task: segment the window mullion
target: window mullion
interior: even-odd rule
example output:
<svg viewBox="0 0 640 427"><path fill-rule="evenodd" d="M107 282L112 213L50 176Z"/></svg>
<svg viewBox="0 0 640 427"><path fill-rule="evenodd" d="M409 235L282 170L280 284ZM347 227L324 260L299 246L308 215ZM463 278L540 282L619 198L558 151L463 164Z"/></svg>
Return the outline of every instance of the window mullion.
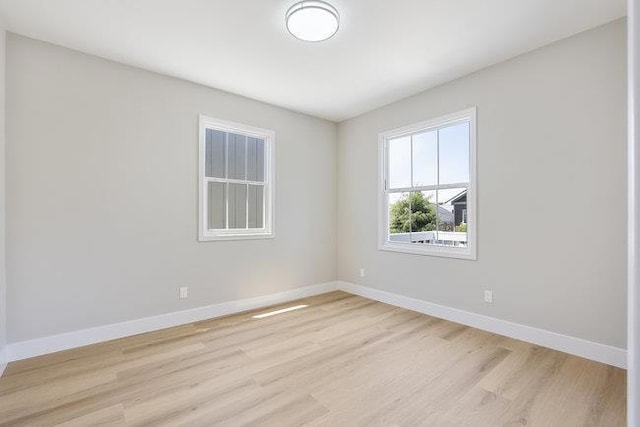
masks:
<svg viewBox="0 0 640 427"><path fill-rule="evenodd" d="M431 191L447 189L464 188L469 188L469 183L467 182L465 183L446 184L440 185L422 186L412 187L397 188L385 190L388 193L400 193L414 191L412 192L419 191Z"/></svg>
<svg viewBox="0 0 640 427"><path fill-rule="evenodd" d="M213 182L229 183L234 184L244 184L259 185L263 186L266 184L263 182L249 181L245 180L233 179L218 178L210 177L206 177L204 181Z"/></svg>
<svg viewBox="0 0 640 427"><path fill-rule="evenodd" d="M438 177L436 182L439 189L440 185L440 131L439 128L436 132L436 156L437 172L436 176ZM440 240L439 237L439 214L438 210L439 204L439 192L436 188L436 204L435 208L436 220L436 242Z"/></svg>
<svg viewBox="0 0 640 427"><path fill-rule="evenodd" d="M228 230L229 228L229 204L230 186L228 181L225 184L225 229ZM225 178L228 180L229 174L228 166L229 164L229 134L225 132Z"/></svg>
<svg viewBox="0 0 640 427"><path fill-rule="evenodd" d="M267 150L267 140L270 145L271 141L265 139L263 147L263 179L264 183L262 189L263 193L262 200L263 207L262 211L263 218L262 223L263 227L267 227L267 219L271 224L273 221L273 209L274 211L273 201L271 197L272 193L271 187L273 184L271 180L272 173L271 168L273 164L272 154L271 150ZM256 170L256 179L258 178ZM270 211L267 213L267 208Z"/></svg>
<svg viewBox="0 0 640 427"><path fill-rule="evenodd" d="M409 192L409 231L410 233L409 238L411 243L413 231L413 217L412 196L412 192ZM413 148L414 136L413 133L410 137L410 177L411 189L414 185L413 172Z"/></svg>
<svg viewBox="0 0 640 427"><path fill-rule="evenodd" d="M246 194L245 201L245 228L249 230L249 186L247 183L245 193Z"/></svg>
<svg viewBox="0 0 640 427"><path fill-rule="evenodd" d="M249 230L249 186L247 183L245 194L245 228ZM245 181L248 182L248 137L245 135L244 140L245 144L244 157L245 168L244 173Z"/></svg>

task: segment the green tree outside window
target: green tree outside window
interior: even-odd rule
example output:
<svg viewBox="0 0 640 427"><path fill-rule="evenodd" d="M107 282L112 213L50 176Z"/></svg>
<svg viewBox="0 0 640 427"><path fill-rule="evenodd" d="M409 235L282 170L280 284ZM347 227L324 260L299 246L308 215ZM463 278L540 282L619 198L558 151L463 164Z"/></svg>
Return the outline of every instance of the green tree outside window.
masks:
<svg viewBox="0 0 640 427"><path fill-rule="evenodd" d="M437 222L436 219L436 205L432 202L420 192L414 192L404 196L390 207L390 233L402 233L426 231L432 231L436 229Z"/></svg>

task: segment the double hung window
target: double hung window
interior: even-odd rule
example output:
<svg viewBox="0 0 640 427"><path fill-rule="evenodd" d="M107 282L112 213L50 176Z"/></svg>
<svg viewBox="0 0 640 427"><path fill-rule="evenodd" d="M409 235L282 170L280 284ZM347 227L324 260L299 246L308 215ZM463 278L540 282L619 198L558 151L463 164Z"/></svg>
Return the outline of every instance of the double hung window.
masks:
<svg viewBox="0 0 640 427"><path fill-rule="evenodd" d="M379 248L385 250L469 259L476 259L476 204L475 183L476 145L475 130L476 112L474 108L457 113L380 134L380 214Z"/></svg>
<svg viewBox="0 0 640 427"><path fill-rule="evenodd" d="M199 158L200 180L200 201L199 214L200 230L199 237L201 241L273 237L273 149L275 142L275 133L271 131L200 116L200 143Z"/></svg>

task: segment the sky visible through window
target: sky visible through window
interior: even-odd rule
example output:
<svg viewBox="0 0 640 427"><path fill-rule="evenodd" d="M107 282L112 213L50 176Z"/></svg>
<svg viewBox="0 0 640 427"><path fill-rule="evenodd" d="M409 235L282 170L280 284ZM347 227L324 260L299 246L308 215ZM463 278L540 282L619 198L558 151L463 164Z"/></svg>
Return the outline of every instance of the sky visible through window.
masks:
<svg viewBox="0 0 640 427"><path fill-rule="evenodd" d="M389 141L389 189L448 184L469 183L469 123L465 122L436 130L421 133L413 135L413 168L411 164L411 136L397 138ZM460 193L462 189L444 189L438 191L438 203L442 204ZM390 194L392 204L401 194ZM438 147L440 159L438 166ZM438 132L439 134L439 148L438 145ZM411 173L413 169L413 178Z"/></svg>

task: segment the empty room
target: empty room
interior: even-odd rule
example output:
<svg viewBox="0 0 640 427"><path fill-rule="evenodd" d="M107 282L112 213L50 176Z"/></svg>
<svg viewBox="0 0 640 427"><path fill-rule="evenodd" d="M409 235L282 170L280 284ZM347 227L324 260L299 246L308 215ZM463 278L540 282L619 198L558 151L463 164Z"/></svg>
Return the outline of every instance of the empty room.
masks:
<svg viewBox="0 0 640 427"><path fill-rule="evenodd" d="M640 426L640 142L638 138L640 55L639 0L0 0L0 426L467 426Z"/></svg>

